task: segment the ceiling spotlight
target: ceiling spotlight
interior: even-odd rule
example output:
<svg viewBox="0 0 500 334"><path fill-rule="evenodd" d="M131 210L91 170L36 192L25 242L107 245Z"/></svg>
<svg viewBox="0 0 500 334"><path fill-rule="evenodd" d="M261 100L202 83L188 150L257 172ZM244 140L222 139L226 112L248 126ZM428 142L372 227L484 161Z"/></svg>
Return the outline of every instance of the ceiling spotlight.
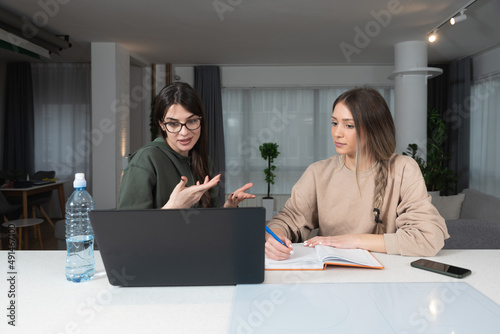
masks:
<svg viewBox="0 0 500 334"><path fill-rule="evenodd" d="M428 41L432 43L436 41L437 39L437 31L435 30L429 35L428 40Z"/></svg>
<svg viewBox="0 0 500 334"><path fill-rule="evenodd" d="M453 25L456 23L462 22L463 21L467 19L467 15L464 14L465 9L460 12L460 15L458 15L450 19L450 24Z"/></svg>

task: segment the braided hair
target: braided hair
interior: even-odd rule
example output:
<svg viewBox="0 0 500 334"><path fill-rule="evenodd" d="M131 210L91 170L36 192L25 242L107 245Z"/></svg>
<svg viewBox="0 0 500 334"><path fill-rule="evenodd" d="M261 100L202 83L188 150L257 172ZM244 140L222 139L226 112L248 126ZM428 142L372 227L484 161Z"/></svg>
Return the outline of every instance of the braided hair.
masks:
<svg viewBox="0 0 500 334"><path fill-rule="evenodd" d="M362 132L366 143L363 148L356 150L356 173L358 170L358 163L359 159L362 154L375 160L377 164L377 174L375 180L375 192L373 201L374 211L373 209L375 223L374 232L376 234L384 233L385 227L380 217L381 211L383 205L389 170L388 162L395 150L396 145L395 128L394 122L391 114L386 102L381 94L375 89L367 87L352 89L340 95L334 102L333 110L337 104L341 102L348 108L352 115L357 130L357 147L361 148L361 132Z"/></svg>

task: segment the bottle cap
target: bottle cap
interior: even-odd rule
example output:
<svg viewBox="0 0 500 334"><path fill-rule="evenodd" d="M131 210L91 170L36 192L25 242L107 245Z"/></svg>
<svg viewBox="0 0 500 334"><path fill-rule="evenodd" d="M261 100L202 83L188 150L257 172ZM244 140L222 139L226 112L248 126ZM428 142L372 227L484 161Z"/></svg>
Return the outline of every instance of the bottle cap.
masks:
<svg viewBox="0 0 500 334"><path fill-rule="evenodd" d="M75 175L75 179L73 183L73 187L76 188L86 188L86 184L85 175L84 173L76 173Z"/></svg>

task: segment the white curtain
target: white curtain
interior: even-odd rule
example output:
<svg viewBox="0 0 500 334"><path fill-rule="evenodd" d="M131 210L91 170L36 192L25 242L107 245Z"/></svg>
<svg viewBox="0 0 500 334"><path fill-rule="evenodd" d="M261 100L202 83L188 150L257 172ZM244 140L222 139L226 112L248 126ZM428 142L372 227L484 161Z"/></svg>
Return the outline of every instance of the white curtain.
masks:
<svg viewBox="0 0 500 334"><path fill-rule="evenodd" d="M500 128L500 74L478 81L474 82L471 91L471 124L470 145L471 149L470 156L470 178L469 187L500 198L500 136L499 132Z"/></svg>
<svg viewBox="0 0 500 334"><path fill-rule="evenodd" d="M311 163L324 159L336 154L331 135L331 117L333 102L340 94L353 87L336 87L334 88L223 88L222 94L226 155L226 191L231 192L248 182L253 182L254 186L249 192L256 194L266 194L267 187L263 170L267 167L267 161L261 158L259 146L268 142L278 143L280 155L275 160L275 184L271 186L271 194L290 194L293 186ZM393 111L393 88L378 88Z"/></svg>
<svg viewBox="0 0 500 334"><path fill-rule="evenodd" d="M88 186L91 186L91 157L92 149L91 114L91 98L90 63L32 63L32 69L35 116L35 170L55 170L57 179L74 180L74 173L81 172L85 173Z"/></svg>

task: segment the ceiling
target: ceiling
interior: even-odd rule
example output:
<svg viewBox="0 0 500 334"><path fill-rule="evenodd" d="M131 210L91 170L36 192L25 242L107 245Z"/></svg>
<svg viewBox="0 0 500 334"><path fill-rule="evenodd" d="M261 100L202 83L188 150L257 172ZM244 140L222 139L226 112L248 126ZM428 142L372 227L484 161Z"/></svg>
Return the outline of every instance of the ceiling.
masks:
<svg viewBox="0 0 500 334"><path fill-rule="evenodd" d="M1 7L27 19L45 18L42 28L58 35L69 35L72 47L52 56L51 62L90 62L90 42L117 42L146 63L245 65L307 65L394 64L394 43L412 40L424 40L431 30L460 10L470 0L272 0L151 0L147 1L127 0L92 0L78 1L62 0L40 1L0 0ZM486 50L500 44L500 0L477 0L466 10L467 20L452 26L447 22L438 30L439 40L428 48L429 63L445 63ZM1 49L0 61L35 60Z"/></svg>

